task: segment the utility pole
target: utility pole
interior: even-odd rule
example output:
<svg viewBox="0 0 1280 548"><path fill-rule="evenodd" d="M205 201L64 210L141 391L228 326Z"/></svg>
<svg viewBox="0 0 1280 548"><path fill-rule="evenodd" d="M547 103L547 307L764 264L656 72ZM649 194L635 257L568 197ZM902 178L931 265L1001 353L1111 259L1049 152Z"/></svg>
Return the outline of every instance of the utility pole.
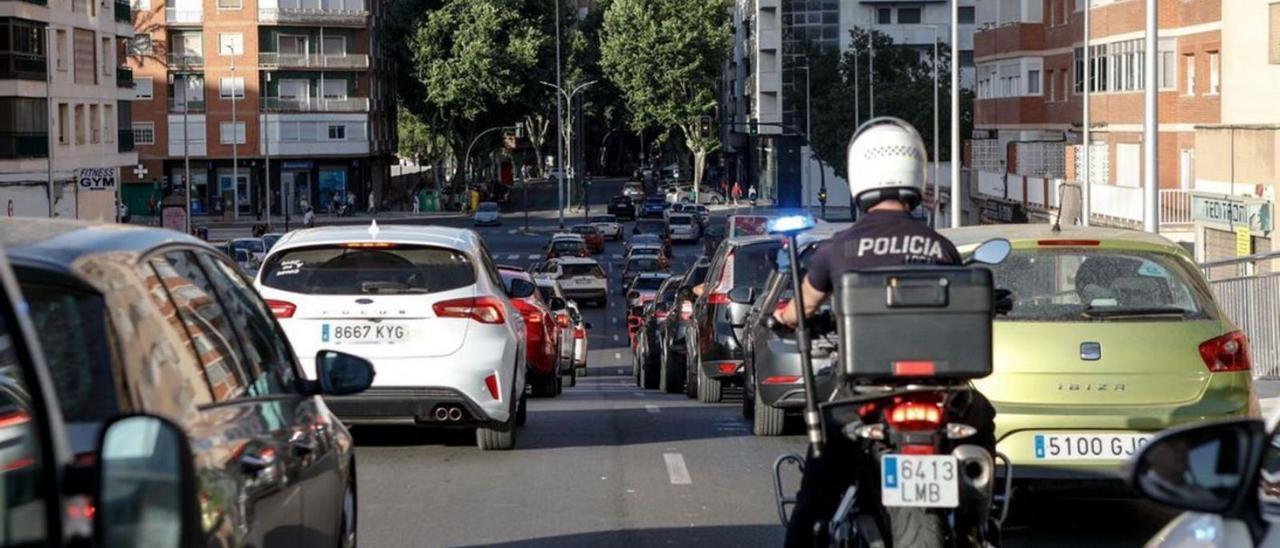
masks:
<svg viewBox="0 0 1280 548"><path fill-rule="evenodd" d="M1084 0L1085 4L1083 19L1084 33L1084 72L1083 95L1083 120L1082 151L1083 167L1077 178L1081 181L1082 203L1081 211L1082 225L1089 226L1091 218L1091 183L1090 179L1091 171L1091 119L1090 104L1092 77L1090 38L1090 27L1092 0Z"/></svg>
<svg viewBox="0 0 1280 548"><path fill-rule="evenodd" d="M875 118L875 95L874 90L875 80L874 63L875 49L874 42L875 22L873 19L871 30L868 35L869 53L869 118Z"/></svg>
<svg viewBox="0 0 1280 548"><path fill-rule="evenodd" d="M563 155L564 151L563 128L563 113L559 93L557 99L557 124L556 128L557 140L557 187L559 199L559 226L562 230L565 225L564 220L565 200ZM561 39L560 11L560 0L555 0L554 4L556 35L556 89L560 90L562 86Z"/></svg>
<svg viewBox="0 0 1280 548"><path fill-rule="evenodd" d="M233 213L233 220L238 221L239 210L238 206L239 200L238 169L238 124L236 107L238 95L235 76L236 69L235 64L235 51L233 45L229 44L227 49L231 52L231 63L230 67L231 77L232 132L232 150L233 162L232 175L233 201L232 205Z"/></svg>
<svg viewBox="0 0 1280 548"><path fill-rule="evenodd" d="M860 92L859 77L860 57L856 42L853 44L854 50L854 69L853 73L854 93L855 117L855 129L861 126L861 122L860 115L861 105L859 96Z"/></svg>
<svg viewBox="0 0 1280 548"><path fill-rule="evenodd" d="M263 139L265 168L264 171L264 179L266 190L266 225L269 233L271 230L271 198L272 188L270 182L270 146L269 123L269 113L267 109L263 109L262 120L263 118L263 129L261 138ZM271 81L271 72L267 71L264 76L269 86ZM282 184L282 201L288 201L284 195Z"/></svg>
<svg viewBox="0 0 1280 548"><path fill-rule="evenodd" d="M181 82L183 109L183 139L184 173L184 187L186 210L186 234L192 234L192 221L191 192L192 194L190 167L188 115L190 96L189 98L190 86L190 73L184 73ZM185 54L182 59L185 65ZM175 84L175 95L178 88Z"/></svg>
<svg viewBox="0 0 1280 548"><path fill-rule="evenodd" d="M1144 165L1144 231L1154 233L1159 233L1159 185L1158 140L1157 85L1158 35L1157 0L1146 0L1146 26L1144 78L1145 82L1144 99L1143 161Z"/></svg>
<svg viewBox="0 0 1280 548"><path fill-rule="evenodd" d="M934 203L932 219L934 228L938 228L938 220L941 210L940 205L941 201L940 188L940 136L939 73L938 68L939 62L939 42L936 24L931 27L933 31L933 109L934 113L933 120L933 199Z"/></svg>
<svg viewBox="0 0 1280 548"><path fill-rule="evenodd" d="M46 55L49 65L46 70L46 97L48 124L47 179L47 189L48 213L50 218L54 218L56 214L54 199L54 154L56 146L56 139L54 135L56 128L56 123L53 110L57 106L51 91L51 83L55 68L52 64L54 60L53 52L56 51L53 42L55 34L51 25L46 24L45 28L46 34L45 44L47 49ZM119 208L117 203L115 214L119 222Z"/></svg>
<svg viewBox="0 0 1280 548"><path fill-rule="evenodd" d="M951 57L950 61L951 97L950 157L951 179L951 228L959 228L962 224L962 212L963 208L960 175L960 162L961 158L960 143L960 82L959 77L960 71L959 60L960 56L959 23L959 2L954 0L951 4Z"/></svg>

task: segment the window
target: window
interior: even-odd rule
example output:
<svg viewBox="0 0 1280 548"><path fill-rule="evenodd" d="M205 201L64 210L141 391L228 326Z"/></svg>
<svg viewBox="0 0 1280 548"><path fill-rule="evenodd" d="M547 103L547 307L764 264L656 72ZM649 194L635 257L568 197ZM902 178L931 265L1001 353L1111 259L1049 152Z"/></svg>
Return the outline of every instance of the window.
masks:
<svg viewBox="0 0 1280 548"><path fill-rule="evenodd" d="M959 24L975 24L975 7L971 6L960 6L958 13Z"/></svg>
<svg viewBox="0 0 1280 548"><path fill-rule="evenodd" d="M43 353L64 419L72 423L103 421L118 412L116 384L112 377L111 348L107 326L105 302L101 296L67 287L22 279L21 289L29 304L31 319L42 344ZM69 337L78 344L63 344Z"/></svg>
<svg viewBox="0 0 1280 548"><path fill-rule="evenodd" d="M346 134L346 125L328 125L328 140L345 140Z"/></svg>
<svg viewBox="0 0 1280 548"><path fill-rule="evenodd" d="M217 5L218 9L241 9L243 4L243 0L218 0Z"/></svg>
<svg viewBox="0 0 1280 548"><path fill-rule="evenodd" d="M116 134L114 127L116 117L114 105L103 105L102 109L103 119L102 117L103 137L103 142L108 143L114 142Z"/></svg>
<svg viewBox="0 0 1280 548"><path fill-rule="evenodd" d="M151 8L151 0L132 0L131 4L133 10L138 11L149 11Z"/></svg>
<svg viewBox="0 0 1280 548"><path fill-rule="evenodd" d="M220 144L233 144L232 140L233 126L232 122L220 122ZM234 144L246 144L246 127L245 122L234 122Z"/></svg>
<svg viewBox="0 0 1280 548"><path fill-rule="evenodd" d="M218 55L226 56L231 55L243 55L244 51L243 37L243 33L219 33L219 42Z"/></svg>
<svg viewBox="0 0 1280 548"><path fill-rule="evenodd" d="M62 29L57 29L55 35L55 64L57 70L64 71L68 70L67 39L67 31Z"/></svg>
<svg viewBox="0 0 1280 548"><path fill-rule="evenodd" d="M96 59L95 49L96 43L95 34L92 30L78 29L73 30L74 79L75 84L97 84L97 74L95 69Z"/></svg>
<svg viewBox="0 0 1280 548"><path fill-rule="evenodd" d="M1084 48L1075 48L1074 53L1074 65L1073 74L1074 88L1076 93L1080 93L1084 92L1085 72Z"/></svg>
<svg viewBox="0 0 1280 548"><path fill-rule="evenodd" d="M58 108L58 118L57 122L58 126L58 144L69 144L70 134L70 126L71 122L70 118L69 107L68 103L59 103Z"/></svg>
<svg viewBox="0 0 1280 548"><path fill-rule="evenodd" d="M288 35L282 34L277 36L277 45L278 53L284 55L298 55L307 53L307 36L303 35Z"/></svg>
<svg viewBox="0 0 1280 548"><path fill-rule="evenodd" d="M1049 70L1047 72L1048 89L1049 93L1048 102L1057 102L1057 79L1058 75L1057 71Z"/></svg>
<svg viewBox="0 0 1280 548"><path fill-rule="evenodd" d="M322 43L323 54L328 55L346 55L346 38L342 36L325 36Z"/></svg>
<svg viewBox="0 0 1280 548"><path fill-rule="evenodd" d="M1195 95L1195 54L1187 54L1182 57L1184 57L1185 86L1184 95Z"/></svg>
<svg viewBox="0 0 1280 548"><path fill-rule="evenodd" d="M293 249L274 255L261 268L261 282L264 286L286 291L310 295L365 295L369 293L368 283L394 281L403 283L407 288L426 294L444 292L476 284L477 271L465 254L446 248L403 245L388 249L374 250L341 248L336 246L318 246ZM322 194L320 202L327 206L326 194Z"/></svg>
<svg viewBox="0 0 1280 548"><path fill-rule="evenodd" d="M214 400L219 402L235 399L245 392L247 385L240 346L231 318L214 292L212 285L193 254L186 251L173 251L150 261L168 292L194 344L194 351L201 363L204 375L213 392Z"/></svg>
<svg viewBox="0 0 1280 548"><path fill-rule="evenodd" d="M132 127L135 145L155 145L155 139L154 122L133 122Z"/></svg>
<svg viewBox="0 0 1280 548"><path fill-rule="evenodd" d="M75 112L73 129L75 136L75 145L84 145L86 141L85 136L85 105L79 104L74 106L74 114Z"/></svg>
<svg viewBox="0 0 1280 548"><path fill-rule="evenodd" d="M892 24L892 8L877 8L877 24Z"/></svg>
<svg viewBox="0 0 1280 548"><path fill-rule="evenodd" d="M137 99L153 99L154 78L150 77L138 77L134 79L135 85L135 95Z"/></svg>
<svg viewBox="0 0 1280 548"><path fill-rule="evenodd" d="M265 304L235 269L224 261L207 254L200 254L201 264L212 280L225 307L232 317L238 319L234 323L240 333L249 376L248 397L254 397L283 393L297 381L298 377L292 351L284 342L288 339L278 328Z"/></svg>
<svg viewBox="0 0 1280 548"><path fill-rule="evenodd" d="M153 53L153 43L150 35L144 34L136 34L133 39L127 42L127 53L132 56L141 55L147 55Z"/></svg>
<svg viewBox="0 0 1280 548"><path fill-rule="evenodd" d="M1220 93L1220 59L1219 52L1209 52L1209 94L1216 95Z"/></svg>
<svg viewBox="0 0 1280 548"><path fill-rule="evenodd" d="M326 79L323 83L323 95L325 99L347 99L347 81L339 79Z"/></svg>
<svg viewBox="0 0 1280 548"><path fill-rule="evenodd" d="M224 77L220 79L220 98L225 99L240 99L244 98L244 77Z"/></svg>
<svg viewBox="0 0 1280 548"><path fill-rule="evenodd" d="M99 143L101 138L101 120L98 105L94 104L89 106L90 143L95 144Z"/></svg>
<svg viewBox="0 0 1280 548"><path fill-rule="evenodd" d="M1027 73L1027 95L1037 95L1041 94L1041 71L1037 70L1029 70Z"/></svg>
<svg viewBox="0 0 1280 548"><path fill-rule="evenodd" d="M912 7L910 8L898 8L898 24L917 24L921 23L922 16L920 7Z"/></svg>
<svg viewBox="0 0 1280 548"><path fill-rule="evenodd" d="M111 38L107 37L102 37L100 47L100 61L103 75L108 76L113 75L115 66L112 53L113 51Z"/></svg>
<svg viewBox="0 0 1280 548"><path fill-rule="evenodd" d="M1176 69L1176 55L1174 51L1168 51L1160 50L1160 63L1159 67L1160 89L1165 90L1173 90L1177 88Z"/></svg>

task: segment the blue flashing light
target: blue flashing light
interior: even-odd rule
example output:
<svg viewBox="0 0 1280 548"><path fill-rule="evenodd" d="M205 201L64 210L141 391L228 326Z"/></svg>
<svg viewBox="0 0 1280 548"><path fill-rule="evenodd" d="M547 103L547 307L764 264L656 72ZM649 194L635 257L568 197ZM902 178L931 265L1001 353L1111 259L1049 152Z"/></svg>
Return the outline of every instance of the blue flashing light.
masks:
<svg viewBox="0 0 1280 548"><path fill-rule="evenodd" d="M815 226L815 220L810 215L794 215L774 218L768 221L767 226L767 231L773 234L784 233L795 233L811 229Z"/></svg>

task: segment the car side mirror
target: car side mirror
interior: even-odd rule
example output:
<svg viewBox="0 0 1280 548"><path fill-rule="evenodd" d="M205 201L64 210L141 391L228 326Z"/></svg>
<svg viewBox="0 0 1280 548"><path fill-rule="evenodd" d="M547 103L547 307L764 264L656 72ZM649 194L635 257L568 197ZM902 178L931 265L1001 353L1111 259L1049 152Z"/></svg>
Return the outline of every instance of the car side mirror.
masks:
<svg viewBox="0 0 1280 548"><path fill-rule="evenodd" d="M1256 472L1266 436L1263 421L1256 419L1235 419L1194 425L1165 431L1141 448L1129 463L1129 480L1132 487L1151 500L1176 508L1195 512L1231 515L1241 512L1247 496L1257 497L1257 491L1248 489Z"/></svg>
<svg viewBox="0 0 1280 548"><path fill-rule="evenodd" d="M627 297L629 300L633 300L639 298L641 294L637 291L631 291L627 293Z"/></svg>
<svg viewBox="0 0 1280 548"><path fill-rule="evenodd" d="M756 296L755 293L755 288L747 286L738 286L729 291L728 296L731 303L743 305L748 305L754 302Z"/></svg>
<svg viewBox="0 0 1280 548"><path fill-rule="evenodd" d="M202 525L194 467L194 458L186 434L175 424L160 417L148 415L129 415L116 418L107 424L99 441L94 523L95 544L101 546L146 546L179 548L201 544Z"/></svg>
<svg viewBox="0 0 1280 548"><path fill-rule="evenodd" d="M536 291L536 286L525 279L513 278L508 291L508 296L512 298L527 298L532 296Z"/></svg>
<svg viewBox="0 0 1280 548"><path fill-rule="evenodd" d="M371 362L363 358L340 352L328 350L321 350L316 355L315 360L316 372L321 394L335 396L356 394L362 392L370 387L375 376L375 371Z"/></svg>
<svg viewBox="0 0 1280 548"><path fill-rule="evenodd" d="M1007 239L999 238L987 240L976 248L967 262L972 263L988 265L999 265L1008 257L1011 252L1011 244Z"/></svg>

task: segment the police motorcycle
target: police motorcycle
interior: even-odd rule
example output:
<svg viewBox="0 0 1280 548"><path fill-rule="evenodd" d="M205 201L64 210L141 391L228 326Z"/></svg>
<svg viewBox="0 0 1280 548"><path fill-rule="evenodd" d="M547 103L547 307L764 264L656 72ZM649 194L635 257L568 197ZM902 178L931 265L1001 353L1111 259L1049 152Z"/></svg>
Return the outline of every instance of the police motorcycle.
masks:
<svg viewBox="0 0 1280 548"><path fill-rule="evenodd" d="M1013 468L1006 456L994 455L975 441L983 426L992 437L995 425L967 425L958 419L975 391L967 381L989 375L992 369L992 321L995 313L1010 306L1009 293L994 290L991 270L977 266L1000 264L1010 253L1009 241L996 238L977 247L964 267L912 266L857 271L844 274L834 286L832 312L806 320L799 314L796 331L806 395L805 419L812 452L821 453L826 436L843 436L857 445L857 461L847 464L858 472L856 481L847 488L837 510L817 537L820 544L844 547L941 547L998 546L1000 525L1009 509ZM810 354L811 329L819 334L836 331L839 349L835 364L845 389L829 401L820 402L814 388L814 375ZM794 236L814 224L801 218L781 218L770 224L770 231L788 236L788 265L794 287L801 287ZM797 454L779 456L774 465L774 490L779 517L785 527L789 522L788 509L797 499L784 494L782 476L788 465L803 470L804 460ZM794 294L796 310L804 310L801 291ZM787 329L773 321L770 328Z"/></svg>

